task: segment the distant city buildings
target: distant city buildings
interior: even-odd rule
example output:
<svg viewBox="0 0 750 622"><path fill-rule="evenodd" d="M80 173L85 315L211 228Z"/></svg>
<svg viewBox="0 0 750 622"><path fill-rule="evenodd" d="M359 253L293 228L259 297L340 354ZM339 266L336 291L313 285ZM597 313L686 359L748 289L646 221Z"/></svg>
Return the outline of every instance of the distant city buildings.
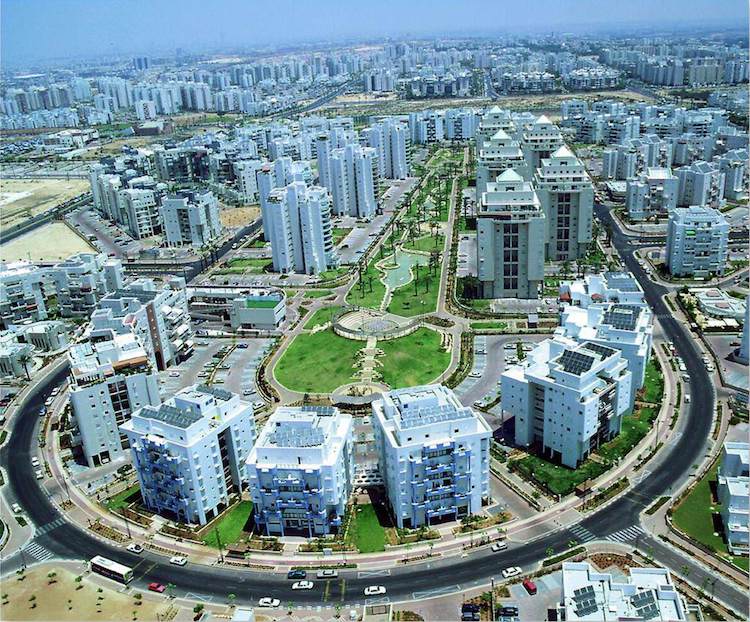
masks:
<svg viewBox="0 0 750 622"><path fill-rule="evenodd" d="M247 475L257 526L268 535L303 535L310 537L339 533L352 489L354 474L354 449L352 433L352 417L332 407L278 407L266 423L246 461Z"/></svg>
<svg viewBox="0 0 750 622"><path fill-rule="evenodd" d="M689 276L706 278L712 275L720 275L724 273L728 258L729 225L725 217L717 210L707 207L692 206L687 208L675 208L670 217L667 230L666 255L666 267L671 275L681 277Z"/></svg>
<svg viewBox="0 0 750 622"><path fill-rule="evenodd" d="M441 385L428 385L395 390L386 393L372 404L376 444L378 452L380 470L385 483L389 506L398 527L413 528L431 525L447 519L456 520L479 512L490 497L489 484L489 445L492 432L483 419L470 408L462 406L452 391Z"/></svg>
<svg viewBox="0 0 750 622"><path fill-rule="evenodd" d="M173 520L204 525L228 506L233 496L240 495L245 488L245 462L255 441L256 433L252 406L240 400L239 396L222 389L200 385L193 385L182 390L173 397L158 405L147 405L135 412L129 420L120 426L120 430L127 438L133 465L137 474L144 507Z"/></svg>

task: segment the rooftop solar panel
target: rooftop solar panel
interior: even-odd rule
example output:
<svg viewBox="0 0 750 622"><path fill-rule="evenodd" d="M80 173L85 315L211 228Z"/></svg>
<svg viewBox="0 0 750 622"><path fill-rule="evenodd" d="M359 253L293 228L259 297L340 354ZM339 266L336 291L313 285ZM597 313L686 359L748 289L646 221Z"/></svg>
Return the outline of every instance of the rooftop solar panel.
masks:
<svg viewBox="0 0 750 622"><path fill-rule="evenodd" d="M642 308L632 305L615 305L604 313L602 323L610 325L617 329L626 330L634 330L641 312Z"/></svg>
<svg viewBox="0 0 750 622"><path fill-rule="evenodd" d="M594 358L578 351L570 350L566 350L559 356L558 361L565 372L580 376L583 373L591 369L594 362Z"/></svg>

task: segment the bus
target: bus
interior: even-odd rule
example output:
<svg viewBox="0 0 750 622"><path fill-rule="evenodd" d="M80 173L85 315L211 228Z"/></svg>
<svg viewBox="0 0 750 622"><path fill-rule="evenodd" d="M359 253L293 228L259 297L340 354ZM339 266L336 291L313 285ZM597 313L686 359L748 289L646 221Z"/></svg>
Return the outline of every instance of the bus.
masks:
<svg viewBox="0 0 750 622"><path fill-rule="evenodd" d="M133 580L133 569L108 559L101 556L96 556L90 560L90 571L122 583L126 584Z"/></svg>

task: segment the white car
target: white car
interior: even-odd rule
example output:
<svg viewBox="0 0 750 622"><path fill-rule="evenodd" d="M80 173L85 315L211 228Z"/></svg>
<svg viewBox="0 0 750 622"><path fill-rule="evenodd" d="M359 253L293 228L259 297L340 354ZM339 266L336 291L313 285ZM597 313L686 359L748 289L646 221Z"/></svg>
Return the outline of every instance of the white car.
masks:
<svg viewBox="0 0 750 622"><path fill-rule="evenodd" d="M41 469L37 469L35 473L35 476L37 480L41 480L44 479L44 475L42 470Z"/></svg>
<svg viewBox="0 0 750 622"><path fill-rule="evenodd" d="M187 558L183 556L174 556L169 559L169 563L175 565L181 566L185 566L187 563Z"/></svg>
<svg viewBox="0 0 750 622"><path fill-rule="evenodd" d="M262 608L276 608L280 606L280 600L275 598L267 597L263 597L258 602L258 606Z"/></svg>
<svg viewBox="0 0 750 622"><path fill-rule="evenodd" d="M507 579L513 577L523 574L523 570L519 567L510 567L503 570L502 573L503 578Z"/></svg>
<svg viewBox="0 0 750 622"><path fill-rule="evenodd" d="M173 377L177 378L180 377L180 373L176 371L172 371L168 373L169 377Z"/></svg>
<svg viewBox="0 0 750 622"><path fill-rule="evenodd" d="M386 588L383 586L369 586L364 589L364 596L371 596L384 595L386 592Z"/></svg>
<svg viewBox="0 0 750 622"><path fill-rule="evenodd" d="M497 542L491 546L491 550L494 552L498 552L508 549L508 544L504 541L500 541L502 542Z"/></svg>
<svg viewBox="0 0 750 622"><path fill-rule="evenodd" d="M304 581L299 581L292 584L291 589L294 590L309 590L314 587L314 583L312 581L302 580Z"/></svg>
<svg viewBox="0 0 750 622"><path fill-rule="evenodd" d="M12 512L16 514L20 514L22 511L22 509L20 505L16 503L15 503L11 505Z"/></svg>
<svg viewBox="0 0 750 622"><path fill-rule="evenodd" d="M38 468L40 464L39 458L35 456L31 458L31 463L33 467Z"/></svg>
<svg viewBox="0 0 750 622"><path fill-rule="evenodd" d="M338 571L331 569L318 570L315 576L319 579L334 579L338 577Z"/></svg>
<svg viewBox="0 0 750 622"><path fill-rule="evenodd" d="M142 545L135 543L133 543L127 546L127 550L131 552L136 554L140 554L142 553L144 549Z"/></svg>

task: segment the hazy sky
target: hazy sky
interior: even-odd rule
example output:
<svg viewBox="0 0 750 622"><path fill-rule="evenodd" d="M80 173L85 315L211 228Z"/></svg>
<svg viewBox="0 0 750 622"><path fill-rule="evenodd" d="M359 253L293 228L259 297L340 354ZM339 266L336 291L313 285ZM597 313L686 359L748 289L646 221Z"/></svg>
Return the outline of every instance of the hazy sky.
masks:
<svg viewBox="0 0 750 622"><path fill-rule="evenodd" d="M290 43L313 40L445 33L486 34L497 32L581 31L632 25L649 25L667 28L702 24L708 26L734 25L739 28L747 27L747 0L332 0L1 0L0 49L2 62L15 65L50 58L97 54L172 51L178 46L187 50Z"/></svg>

